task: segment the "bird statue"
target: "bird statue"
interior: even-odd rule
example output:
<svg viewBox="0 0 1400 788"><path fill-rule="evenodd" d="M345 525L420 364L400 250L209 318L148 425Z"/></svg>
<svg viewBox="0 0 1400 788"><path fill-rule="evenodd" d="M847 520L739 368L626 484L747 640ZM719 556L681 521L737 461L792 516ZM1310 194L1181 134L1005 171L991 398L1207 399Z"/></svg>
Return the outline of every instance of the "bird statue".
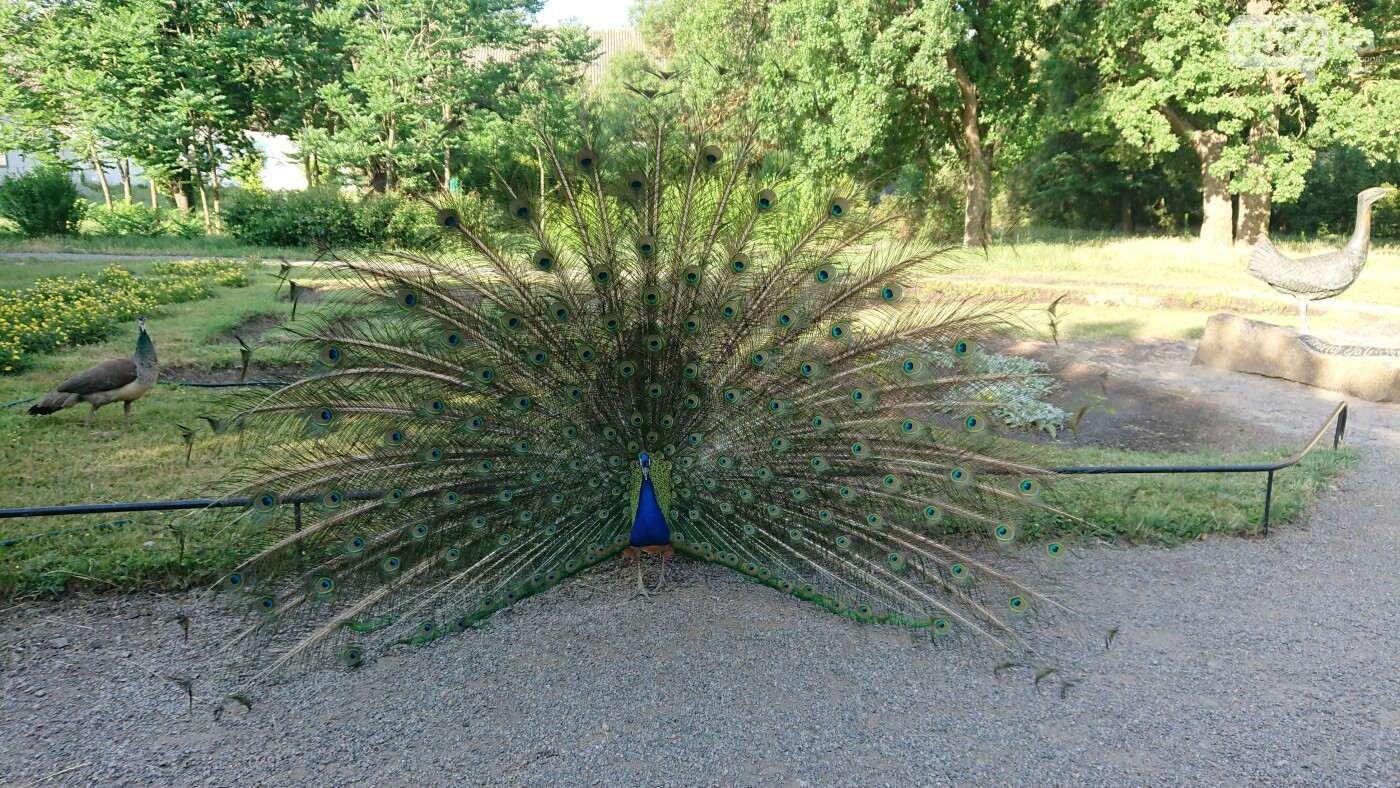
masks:
<svg viewBox="0 0 1400 788"><path fill-rule="evenodd" d="M1264 236L1256 243L1249 260L1247 272L1281 293L1293 296L1297 301L1302 331L1308 331L1307 308L1310 301L1331 298L1345 291L1354 283L1365 264L1369 247L1372 205L1396 189L1388 187L1372 187L1358 193L1356 227L1348 244L1340 250L1294 260L1286 257L1273 245L1268 236Z"/></svg>
<svg viewBox="0 0 1400 788"><path fill-rule="evenodd" d="M1030 459L1034 447L993 433L1030 378L980 341L1017 323L1007 304L924 293L919 283L949 268L945 251L901 242L892 206L867 204L853 185L827 192L801 184L758 154L753 137L673 124L658 114L632 130L565 141L541 131L539 170L500 180L500 219L442 204L436 220L450 242L431 255L341 256L327 264L341 280L315 313L290 326L311 363L308 377L277 390L230 394L227 415L259 449L231 483L230 496L246 497L258 549L219 582L250 620L229 643L251 646L260 676L298 661L326 659L354 668L395 645L422 643L469 630L494 613L616 556L636 562L641 596L663 590L669 560L702 559L853 620L905 626L941 639L960 633L1014 648L1032 618L1064 608L1020 580L1002 559L1017 556L1037 572L1066 558L1067 546L1044 537L1067 517L1040 495L1048 477ZM645 583L643 562L660 559L656 580Z"/></svg>
<svg viewBox="0 0 1400 788"><path fill-rule="evenodd" d="M126 427L130 426L131 404L142 397L156 384L159 368L154 344L146 330L147 319L143 316L137 316L138 335L134 354L129 358L106 360L63 382L54 390L28 409L28 415L48 415L85 402L91 406L82 426L88 427L96 410L104 405L119 401L123 402Z"/></svg>

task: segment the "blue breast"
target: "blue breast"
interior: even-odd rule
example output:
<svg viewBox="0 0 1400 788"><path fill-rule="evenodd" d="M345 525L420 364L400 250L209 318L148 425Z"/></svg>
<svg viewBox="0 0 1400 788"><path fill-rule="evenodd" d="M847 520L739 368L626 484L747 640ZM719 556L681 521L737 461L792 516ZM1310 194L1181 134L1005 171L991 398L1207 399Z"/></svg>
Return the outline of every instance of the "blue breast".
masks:
<svg viewBox="0 0 1400 788"><path fill-rule="evenodd" d="M652 481L648 478L643 480L637 509L630 537L630 545L639 547L667 545L670 541L670 531L656 497Z"/></svg>

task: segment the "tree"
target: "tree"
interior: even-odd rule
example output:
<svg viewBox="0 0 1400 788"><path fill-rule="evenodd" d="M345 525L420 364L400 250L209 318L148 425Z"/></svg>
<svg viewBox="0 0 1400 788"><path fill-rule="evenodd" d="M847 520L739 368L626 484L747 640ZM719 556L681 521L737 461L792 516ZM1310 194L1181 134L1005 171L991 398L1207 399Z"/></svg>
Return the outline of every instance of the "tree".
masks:
<svg viewBox="0 0 1400 788"><path fill-rule="evenodd" d="M298 136L304 152L333 174L361 173L357 181L377 191L397 189L446 191L470 160L494 160L522 104L563 94L564 83L580 74L592 55L592 43L580 28L548 30L533 25L526 15L538 11L540 0L346 0L318 16L323 25L337 29L344 44L345 67L338 81L322 85L316 96L327 117L324 127L304 127Z"/></svg>
<svg viewBox="0 0 1400 788"><path fill-rule="evenodd" d="M1023 138L1029 111L1036 101L1032 76L1040 43L1048 28L1040 2L974 0L962 3L884 2L871 4L782 0L767 5L744 0L704 0L670 3L652 3L643 9L643 28L654 41L673 44L675 56L701 77L701 91L733 90L744 96L749 115L759 121L769 139L796 152L800 166L864 178L891 173L911 162L930 175L951 146L961 160L964 177L963 244L982 245L988 238L993 174L1015 163L1027 147ZM717 67L727 72L716 80Z"/></svg>
<svg viewBox="0 0 1400 788"><path fill-rule="evenodd" d="M1109 7L1090 3L1067 6L1067 28L1086 32L1062 40L1052 56L1068 65L1050 71L1060 73L1077 65L1088 69L1075 96L1073 127L1085 133L1108 135L1118 140L1113 152L1124 162L1153 162L1185 143L1197 156L1202 187L1202 242L1229 245L1235 238L1251 244L1268 229L1272 200L1297 200L1316 148L1329 144L1315 130L1315 124L1337 114L1361 86L1354 74L1357 52L1337 46L1311 71L1243 65L1239 48L1231 46L1230 22L1242 14L1292 14L1326 22L1333 39L1343 42L1366 39L1360 24L1344 4L1298 0L1124 0ZM1240 223L1234 221L1233 194L1240 195Z"/></svg>

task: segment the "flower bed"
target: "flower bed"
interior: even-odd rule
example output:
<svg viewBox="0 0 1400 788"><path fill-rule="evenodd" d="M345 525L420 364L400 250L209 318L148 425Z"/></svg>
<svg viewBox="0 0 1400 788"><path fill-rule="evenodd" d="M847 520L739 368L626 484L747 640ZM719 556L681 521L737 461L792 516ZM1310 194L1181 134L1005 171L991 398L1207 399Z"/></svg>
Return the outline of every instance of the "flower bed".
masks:
<svg viewBox="0 0 1400 788"><path fill-rule="evenodd" d="M160 305L196 301L211 297L214 286L243 287L249 283L248 264L213 260L158 263L147 276L138 276L114 263L96 276L56 277L37 280L29 289L0 290L0 374L18 374L34 366L37 355L106 339L117 324L134 319L137 314L158 314Z"/></svg>

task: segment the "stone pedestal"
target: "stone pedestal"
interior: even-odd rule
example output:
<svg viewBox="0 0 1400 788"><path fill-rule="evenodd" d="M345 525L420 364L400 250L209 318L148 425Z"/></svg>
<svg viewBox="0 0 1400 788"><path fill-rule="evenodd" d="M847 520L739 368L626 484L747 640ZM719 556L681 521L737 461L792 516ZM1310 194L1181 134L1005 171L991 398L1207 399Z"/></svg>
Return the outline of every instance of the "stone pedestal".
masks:
<svg viewBox="0 0 1400 788"><path fill-rule="evenodd" d="M1400 402L1400 348L1349 343L1342 337L1318 337L1292 329L1221 313L1210 317L1192 363L1220 369L1284 379L1377 402Z"/></svg>

